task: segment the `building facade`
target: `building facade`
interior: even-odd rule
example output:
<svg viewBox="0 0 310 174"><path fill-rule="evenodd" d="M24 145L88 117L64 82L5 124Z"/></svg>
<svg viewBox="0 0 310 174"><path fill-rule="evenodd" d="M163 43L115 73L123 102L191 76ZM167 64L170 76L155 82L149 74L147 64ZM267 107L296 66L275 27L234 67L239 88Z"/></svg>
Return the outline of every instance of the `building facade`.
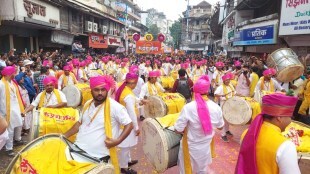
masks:
<svg viewBox="0 0 310 174"><path fill-rule="evenodd" d="M7 52L11 49L15 48L19 52L27 52L34 51L38 52L40 47L49 50L61 49L65 52L71 53L71 45L76 40L81 41L82 45L87 49L91 48L100 53L116 53L117 49L125 47L123 41L129 38L124 36L122 32L129 26L128 34L141 31L137 26L136 21L140 21L138 13L139 7L129 0L127 2L135 10L128 11L128 18L131 23L130 25L118 17L118 10L113 0L67 0L63 1L55 0L2 0L0 8L0 52Z"/></svg>
<svg viewBox="0 0 310 174"><path fill-rule="evenodd" d="M182 42L180 48L180 49L185 51L188 53L195 53L206 54L209 48L211 41L210 43L211 37L211 32L210 27L208 21L210 20L211 14L211 6L208 2L204 1L203 1L198 4L197 5L188 7L188 17L186 17L187 15L187 11L183 12L183 15L187 18L183 18L182 23L182 35L181 33Z"/></svg>

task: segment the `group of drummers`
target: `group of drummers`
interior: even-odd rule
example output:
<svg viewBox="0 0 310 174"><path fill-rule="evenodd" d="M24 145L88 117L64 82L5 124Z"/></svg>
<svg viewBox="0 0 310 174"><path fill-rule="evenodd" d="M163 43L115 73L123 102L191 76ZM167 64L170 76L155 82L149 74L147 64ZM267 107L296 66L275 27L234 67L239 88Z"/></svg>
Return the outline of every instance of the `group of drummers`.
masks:
<svg viewBox="0 0 310 174"><path fill-rule="evenodd" d="M309 124L309 116L308 112L310 99L309 72L288 83L276 81L277 72L272 68L265 68L262 78L257 73L257 67L251 66L244 62L236 60L232 66L225 65L221 58L215 62L200 58L193 59L163 58L142 58L134 64L134 60L126 58L121 59L111 56L104 56L100 59L87 56L84 60L76 58L70 61L60 70L55 72L47 59L45 66L48 70L47 75L43 80L44 90L38 94L32 103L24 97L26 92L23 86L24 77L18 73L15 66L7 66L1 71L2 77L0 84L0 148L5 145L5 149L8 155L14 156L13 145L23 144L21 137L22 127L31 127L32 110L43 108L60 108L68 106L66 95L61 91L68 86L83 83L89 84L91 91L92 98L82 105L80 118L69 131L62 133L67 138L77 133L75 144L90 155L107 163L112 163L115 169L115 173L138 173L129 167L139 162L131 158L130 151L138 142L138 137L140 133L138 118L143 122L144 114L143 106L148 104L147 97L160 95L166 92L178 92L184 96L188 104L184 106L174 126L176 133L186 133L190 160L186 160L184 148L180 148L178 164L180 168L180 173L186 173L190 170L196 173L205 173L210 170L208 166L212 161L210 149L210 145L214 132L212 128L222 129L221 139L229 143L229 137L233 136L229 129L229 123L223 118L221 108L226 101L235 96L246 97L254 97L256 101L262 100L262 108L264 108L264 101L263 95L271 96L271 101L276 96L276 101L282 98L288 101L293 99L281 96L285 93L298 97L301 102L295 102L293 110L289 112L301 121ZM173 85L164 85L162 77L171 77ZM239 160L237 167L240 173L244 169ZM296 166L291 165L290 171L297 171ZM279 102L280 107L286 107L287 103ZM214 94L214 102L207 97ZM120 149L118 155L116 148Z"/></svg>

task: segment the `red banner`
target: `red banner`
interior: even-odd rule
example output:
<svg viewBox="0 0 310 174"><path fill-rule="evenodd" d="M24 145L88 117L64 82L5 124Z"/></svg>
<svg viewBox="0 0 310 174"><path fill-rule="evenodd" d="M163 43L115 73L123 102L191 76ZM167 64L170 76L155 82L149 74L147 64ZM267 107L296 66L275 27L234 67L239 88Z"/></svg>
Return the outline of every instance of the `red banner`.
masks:
<svg viewBox="0 0 310 174"><path fill-rule="evenodd" d="M162 54L161 42L157 41L137 41L136 44L136 53L139 54Z"/></svg>
<svg viewBox="0 0 310 174"><path fill-rule="evenodd" d="M99 34L89 34L89 47L96 48L108 48L108 44L106 39L104 39L104 36Z"/></svg>

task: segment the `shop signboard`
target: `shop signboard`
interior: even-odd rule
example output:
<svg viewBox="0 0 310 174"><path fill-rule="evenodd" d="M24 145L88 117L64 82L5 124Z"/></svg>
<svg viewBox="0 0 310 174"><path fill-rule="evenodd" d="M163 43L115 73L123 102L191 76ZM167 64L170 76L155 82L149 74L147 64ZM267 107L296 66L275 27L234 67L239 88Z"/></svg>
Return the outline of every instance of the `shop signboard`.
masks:
<svg viewBox="0 0 310 174"><path fill-rule="evenodd" d="M233 44L234 46L253 45L259 45L276 44L277 40L276 33L277 32L275 23L274 25L259 26L251 28L243 29L239 31L236 31L234 35L234 40Z"/></svg>
<svg viewBox="0 0 310 174"><path fill-rule="evenodd" d="M103 35L99 34L89 34L89 47L96 48L100 48L105 49L103 48L108 48L108 45L106 40Z"/></svg>
<svg viewBox="0 0 310 174"><path fill-rule="evenodd" d="M310 34L310 0L297 0L299 1L293 0L282 0L281 16L280 20L279 29L279 35L293 35L306 34Z"/></svg>
<svg viewBox="0 0 310 174"><path fill-rule="evenodd" d="M161 43L162 42L156 41L137 41L136 44L136 53L139 54L162 54Z"/></svg>

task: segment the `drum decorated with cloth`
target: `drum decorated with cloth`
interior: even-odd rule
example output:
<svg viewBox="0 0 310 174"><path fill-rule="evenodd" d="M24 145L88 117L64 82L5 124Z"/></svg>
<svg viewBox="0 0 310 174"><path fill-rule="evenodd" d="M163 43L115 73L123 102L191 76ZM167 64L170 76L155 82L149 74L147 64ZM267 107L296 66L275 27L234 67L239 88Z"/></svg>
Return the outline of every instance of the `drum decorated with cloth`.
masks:
<svg viewBox="0 0 310 174"><path fill-rule="evenodd" d="M144 115L147 119L148 118L162 117L168 114L170 114L179 113L182 109L185 104L186 104L186 100L181 94L177 93L164 93L160 96L150 96L147 98L148 102L147 103L144 107Z"/></svg>
<svg viewBox="0 0 310 174"><path fill-rule="evenodd" d="M230 98L226 101L224 103L222 107L223 115L226 121L231 124L234 125L244 125L246 124L253 118L261 112L260 104L252 99L253 98L245 97L241 97L235 96L231 98Z"/></svg>
<svg viewBox="0 0 310 174"><path fill-rule="evenodd" d="M88 100L92 99L91 90L89 84L83 83L78 83L74 85L69 85L64 88L63 89L62 91L65 95L67 99L67 106L70 107L77 107L81 105L84 105Z"/></svg>
<svg viewBox="0 0 310 174"><path fill-rule="evenodd" d="M169 168L177 165L178 155L181 137L181 134L176 134L173 130L169 128L165 128L158 120L151 118L146 118L142 125L142 143L143 151L147 159L152 165L154 169L158 172L163 172ZM178 115L173 116L178 118ZM167 122L173 122L165 120ZM172 117L171 118L176 119Z"/></svg>
<svg viewBox="0 0 310 174"><path fill-rule="evenodd" d="M31 126L30 131L30 140L32 140L40 136L41 136L52 133L61 133L63 134L69 130L79 119L79 112L77 109L69 108L42 108L41 107L40 112L37 110L33 110L33 117ZM76 137L76 135L69 137L70 141L74 141Z"/></svg>
<svg viewBox="0 0 310 174"><path fill-rule="evenodd" d="M174 84L175 79L174 81L173 77L169 76L161 76L160 79L159 79L163 87L163 88L168 89L172 89Z"/></svg>
<svg viewBox="0 0 310 174"><path fill-rule="evenodd" d="M284 132L281 133L286 137L291 139L291 140L295 145L297 150L298 156L298 163L302 174L304 174L309 173L310 169L310 126L300 122L296 121L292 121L286 128Z"/></svg>
<svg viewBox="0 0 310 174"><path fill-rule="evenodd" d="M282 48L275 51L268 56L267 61L267 65L268 67L276 69L277 73L277 74L276 78L281 82L291 82L301 76L304 72L304 67L300 61L299 61L298 57L294 51L292 49L288 48Z"/></svg>
<svg viewBox="0 0 310 174"><path fill-rule="evenodd" d="M111 164L102 163L96 158L92 157L82 150L73 144L63 136L58 134L49 134L34 140L28 144L16 155L8 166L6 170L6 174L14 173L18 174L27 173L35 174L44 173L53 173L58 174L65 173L76 173L99 174L114 174L114 168ZM82 159L82 162L75 159L75 158Z"/></svg>

